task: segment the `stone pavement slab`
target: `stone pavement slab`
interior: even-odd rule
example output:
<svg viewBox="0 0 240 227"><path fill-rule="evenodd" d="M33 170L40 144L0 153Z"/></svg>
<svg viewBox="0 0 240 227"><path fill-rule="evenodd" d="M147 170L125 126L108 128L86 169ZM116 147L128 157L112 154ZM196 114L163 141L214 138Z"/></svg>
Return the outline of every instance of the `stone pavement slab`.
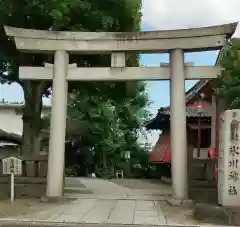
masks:
<svg viewBox="0 0 240 227"><path fill-rule="evenodd" d="M62 213L66 214L70 214L79 216L79 219L85 215L97 204L99 200L97 199L79 199L81 200L77 200L71 203L66 207L63 207L62 212Z"/></svg>
<svg viewBox="0 0 240 227"><path fill-rule="evenodd" d="M60 215L53 219L52 220L52 221L57 222L77 222L79 221L79 217L77 215L69 214L63 214L65 213L61 214Z"/></svg>
<svg viewBox="0 0 240 227"><path fill-rule="evenodd" d="M136 201L136 210L139 211L148 211L155 210L155 206L153 201Z"/></svg>
<svg viewBox="0 0 240 227"><path fill-rule="evenodd" d="M62 209L58 211L59 215L55 216L55 218L51 219L47 219L51 221L64 222L79 222L81 218L85 216L98 202L98 200L96 199L88 199L86 200L78 200L71 203L67 206L62 207Z"/></svg>
<svg viewBox="0 0 240 227"><path fill-rule="evenodd" d="M107 223L122 224L132 224L134 220L135 210L136 205L136 201L132 200L118 200L117 204L116 205L112 211L110 216L107 221Z"/></svg>
<svg viewBox="0 0 240 227"><path fill-rule="evenodd" d="M155 205L154 201L137 201L136 203L136 207L135 211L134 220L133 224L149 224L153 225L166 224L166 222L165 218L161 212L159 214L158 212Z"/></svg>
<svg viewBox="0 0 240 227"><path fill-rule="evenodd" d="M166 221L163 215L157 211L154 202L147 201L125 200L113 200L83 199L78 199L77 201L71 202L67 205L60 205L55 209L45 210L45 214L41 211L40 213L36 212L31 214L31 219L29 213L27 220L38 221L46 221L54 223L66 223L107 224L114 224L129 225L136 224L155 225L159 225L166 224ZM19 220L24 219L24 217L18 217L14 220ZM5 219L1 219L2 222Z"/></svg>
<svg viewBox="0 0 240 227"><path fill-rule="evenodd" d="M107 220L111 212L111 210L98 209L94 209L92 210L85 216L80 220L80 222L85 223L90 223L99 224L106 223Z"/></svg>
<svg viewBox="0 0 240 227"><path fill-rule="evenodd" d="M136 211L134 216L134 220L133 224L140 224L157 225L166 224L166 222L160 222L159 216L158 215L156 211Z"/></svg>
<svg viewBox="0 0 240 227"><path fill-rule="evenodd" d="M99 200L97 204L79 221L86 223L106 223L107 219L108 219L112 211L112 210L117 202L118 201L108 200Z"/></svg>
<svg viewBox="0 0 240 227"><path fill-rule="evenodd" d="M80 183L84 185L95 194L104 194L106 195L119 193L117 194L128 194L132 192L132 190L126 187L121 186L106 180L101 179L97 178L79 178Z"/></svg>

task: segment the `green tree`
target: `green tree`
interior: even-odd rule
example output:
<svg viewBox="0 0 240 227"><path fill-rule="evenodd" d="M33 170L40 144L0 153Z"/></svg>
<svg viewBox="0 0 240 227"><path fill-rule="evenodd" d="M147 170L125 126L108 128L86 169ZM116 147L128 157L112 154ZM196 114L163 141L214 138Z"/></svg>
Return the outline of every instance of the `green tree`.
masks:
<svg viewBox="0 0 240 227"><path fill-rule="evenodd" d="M18 77L18 65L29 65L38 66L43 64L43 62L53 62L52 56L30 54L26 55L18 52L12 42L5 34L3 25L7 25L24 28L81 31L115 31L119 32L128 31L139 31L140 27L141 9L140 0L133 0L129 1L125 0L107 0L103 1L97 0L11 0L4 0L0 2L1 39L0 64L0 75L1 83L11 83L16 82L22 86L24 92L25 104L23 111L23 142L22 151L29 153L39 150L39 135L44 125L49 126L49 121L40 117L42 105L42 96L48 96L51 91L51 83L43 81L21 81ZM105 174L107 165L122 161L122 152L129 151L132 153L139 149L139 145L137 141L142 119L147 115L144 108L147 102L145 91L145 84L138 82L133 82L109 83L111 82L97 83L94 82L90 83L78 83L70 84L69 88L72 95L71 99L75 98L76 107L72 108L70 99L68 119L67 120L67 146L79 150L79 146L84 154L94 153L95 161L102 160ZM71 62L75 62L80 66L109 66L110 60L110 56L71 56ZM138 66L138 55L127 55L127 66ZM90 158L86 155L89 162L94 163L94 160ZM114 129L113 133L109 128ZM48 138L46 129L45 134Z"/></svg>
<svg viewBox="0 0 240 227"><path fill-rule="evenodd" d="M70 96L69 102L67 128L67 140L75 141L74 144L78 144L78 149L84 151L88 150L89 155L85 156L86 160L92 166L91 171L99 172L106 177L114 174L114 170L123 168L125 160L125 153L129 151L136 158L141 156L135 154L143 150L138 141L139 134L148 114L146 107L148 101L145 89L145 83L140 83L132 82L130 83L122 83L122 86L126 85L130 88L128 93L122 94L122 98L114 96L115 91L110 89L108 95L98 92L100 84L96 87L95 85L96 91L89 92L87 84L78 90L74 90ZM120 87L120 82L115 85ZM73 164L70 161L70 166Z"/></svg>
<svg viewBox="0 0 240 227"><path fill-rule="evenodd" d="M89 93L88 83L86 83L79 89L73 90L69 96L67 121L66 158L67 174L74 175L85 175L90 171L96 172L105 177L114 175L115 170L127 167L126 171L130 171L128 168L133 165L140 164L142 169L146 169L148 164L147 151L144 144L142 145L138 140L143 124L148 116L146 107L148 102L145 90L145 84L141 83L131 83L131 93L122 94L122 99L114 99L115 96L110 93L106 97L105 93L99 93L99 86L95 86L96 90ZM125 153L131 152L131 162L126 162ZM47 141L48 141L48 134L45 133ZM49 133L49 122L47 125ZM134 86L136 89L132 90Z"/></svg>
<svg viewBox="0 0 240 227"><path fill-rule="evenodd" d="M94 155L99 165L103 166L104 174L106 177L108 174L108 157L109 153L116 150L124 142L121 131L119 131L118 121L116 111L110 99L107 99L103 101L103 97L96 95L90 95L86 89L82 88L81 91L76 90L72 94L69 103L68 115L69 123L67 129L67 139L74 141L81 141L79 144L81 145L80 149L88 148Z"/></svg>
<svg viewBox="0 0 240 227"><path fill-rule="evenodd" d="M0 35L1 39L0 46L0 79L1 83L11 83L16 82L22 87L24 92L25 106L23 110L23 135L22 152L29 153L34 151L38 152L39 148L39 137L41 130L41 121L42 97L50 94L51 83L44 81L21 81L18 76L18 69L19 65L25 65L38 66L46 62L53 62L52 56L30 54L26 55L18 52L12 42L6 36L2 25L6 25L23 28L54 30L89 31L139 31L141 12L140 0L133 0L129 1L123 0L104 0L106 1L95 0L4 0L0 1ZM107 65L109 58L108 56L75 56L71 59L79 65L98 66ZM104 83L100 85L99 90L103 91L107 93L109 88L114 86ZM130 56L127 61L133 64L137 62L136 56ZM95 90L95 82L89 85L89 91ZM80 86L75 84L70 86L70 90Z"/></svg>
<svg viewBox="0 0 240 227"><path fill-rule="evenodd" d="M229 108L240 108L240 95L239 97L240 91L240 42L237 38L232 40L232 45L229 49L225 49L222 53L220 63L222 68L222 72L220 77L215 81L213 82L214 84L216 94L220 96L220 97L224 97L226 104Z"/></svg>

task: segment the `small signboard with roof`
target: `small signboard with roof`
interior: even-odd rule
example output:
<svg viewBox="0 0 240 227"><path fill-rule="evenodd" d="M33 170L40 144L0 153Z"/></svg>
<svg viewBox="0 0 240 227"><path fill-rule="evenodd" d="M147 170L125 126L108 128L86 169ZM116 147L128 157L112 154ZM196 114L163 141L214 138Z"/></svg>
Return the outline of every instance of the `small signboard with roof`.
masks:
<svg viewBox="0 0 240 227"><path fill-rule="evenodd" d="M22 160L19 159L14 157L10 157L2 160L2 170L3 174L7 175L11 175L11 201L15 200L14 199L14 175L22 175Z"/></svg>

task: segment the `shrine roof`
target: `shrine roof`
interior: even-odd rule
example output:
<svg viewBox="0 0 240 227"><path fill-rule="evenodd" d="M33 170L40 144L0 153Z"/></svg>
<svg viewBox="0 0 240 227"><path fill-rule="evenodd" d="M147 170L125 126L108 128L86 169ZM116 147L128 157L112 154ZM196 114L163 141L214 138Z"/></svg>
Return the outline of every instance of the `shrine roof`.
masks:
<svg viewBox="0 0 240 227"><path fill-rule="evenodd" d="M201 108L201 114L199 114L199 109L194 104L190 104L190 103L193 99L201 90L204 86L206 86L209 81L210 80L201 80L198 82L191 88L186 92L186 116L189 118L193 118L197 117L197 118L201 117L202 118L211 117L212 113L212 109L211 106ZM169 121L170 117L170 106L166 106L168 107L163 107L159 109L157 114L154 118L149 121L145 124L146 129L159 129L160 124L163 128L166 121Z"/></svg>
<svg viewBox="0 0 240 227"><path fill-rule="evenodd" d="M186 105L189 104L189 103L197 94L209 81L210 80L201 80L199 81L185 93L186 97ZM163 113L170 114L170 106L165 107L161 108L158 110ZM189 111L189 115L191 118L192 114L192 110ZM192 108L191 108L189 109L194 109ZM188 112L187 115L188 117Z"/></svg>
<svg viewBox="0 0 240 227"><path fill-rule="evenodd" d="M0 129L0 141L3 142L11 142L17 145L20 145L22 141L22 136L18 135L18 134L6 132L5 130Z"/></svg>
<svg viewBox="0 0 240 227"><path fill-rule="evenodd" d="M211 108L201 108L201 115L199 114L198 109L197 107L186 107L186 116L189 117L211 117L212 113L212 112ZM159 112L161 112L163 114L170 115L170 108L165 108L167 109L160 109Z"/></svg>

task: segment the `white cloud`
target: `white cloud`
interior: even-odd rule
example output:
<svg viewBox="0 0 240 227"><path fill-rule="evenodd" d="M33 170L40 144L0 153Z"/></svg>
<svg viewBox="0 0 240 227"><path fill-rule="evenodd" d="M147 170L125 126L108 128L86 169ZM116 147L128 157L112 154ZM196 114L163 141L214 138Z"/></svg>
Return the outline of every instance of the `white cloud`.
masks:
<svg viewBox="0 0 240 227"><path fill-rule="evenodd" d="M240 0L142 0L143 4L143 23L152 27L159 30L162 29L170 29L189 28L206 26L217 25L232 22L240 21ZM240 36L240 24L235 35L236 36Z"/></svg>

